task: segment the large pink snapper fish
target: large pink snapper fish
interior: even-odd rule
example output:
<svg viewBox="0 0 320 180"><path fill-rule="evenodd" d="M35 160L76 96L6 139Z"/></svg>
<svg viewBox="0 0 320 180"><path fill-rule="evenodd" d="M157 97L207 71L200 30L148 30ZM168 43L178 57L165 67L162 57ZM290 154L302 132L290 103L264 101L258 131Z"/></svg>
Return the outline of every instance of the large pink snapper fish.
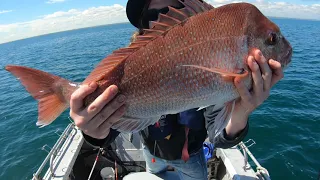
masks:
<svg viewBox="0 0 320 180"><path fill-rule="evenodd" d="M232 81L236 77L242 78L248 88L252 88L252 79L250 69L246 62L249 53L256 49L260 49L266 58L278 60L284 68L291 61L292 49L288 41L283 37L278 26L265 17L255 6L247 3L236 3L214 8L209 4L195 0L183 0L185 7L179 10L170 7L168 13L160 14L158 22L152 22L152 26L127 47L115 51L104 59L100 63L81 84L88 84L92 82L97 82L99 86L95 92L86 97L85 102L87 106L94 100L107 88L113 84L117 85L121 93L127 97L127 110L125 115L111 127L121 132L135 132L155 123L162 115L179 113L194 108L202 108L214 105L216 109L222 108L216 119L215 129L218 134L226 125L231 116L235 100L240 97ZM71 94L80 86L68 80L37 70L22 66L8 65L6 69L18 78L32 96L39 101L39 116L37 125L45 126L51 123L63 112L69 107Z"/></svg>

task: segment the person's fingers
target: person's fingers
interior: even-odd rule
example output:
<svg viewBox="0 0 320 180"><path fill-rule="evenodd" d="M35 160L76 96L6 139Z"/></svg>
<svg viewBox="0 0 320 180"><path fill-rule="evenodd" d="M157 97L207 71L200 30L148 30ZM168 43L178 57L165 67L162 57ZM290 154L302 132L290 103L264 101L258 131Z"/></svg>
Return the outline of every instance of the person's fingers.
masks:
<svg viewBox="0 0 320 180"><path fill-rule="evenodd" d="M118 87L114 85L111 85L88 106L84 111L85 116L89 118L87 119L91 119L95 116L103 109L105 105L109 103L114 99L118 92Z"/></svg>
<svg viewBox="0 0 320 180"><path fill-rule="evenodd" d="M253 91L256 95L257 96L261 95L263 92L263 86L264 88L263 80L259 66L256 61L255 61L253 57L251 59L249 56L248 61L249 68L250 68L252 72L253 84Z"/></svg>
<svg viewBox="0 0 320 180"><path fill-rule="evenodd" d="M98 113L90 120L89 125L94 127L97 128L106 121L110 122L114 121L111 119L110 121L110 118L115 118L114 114L118 115L116 114L120 113L118 112L122 107L124 104L125 100L125 96L124 95L120 95L115 98L109 103Z"/></svg>
<svg viewBox="0 0 320 180"><path fill-rule="evenodd" d="M83 105L83 101L85 98L87 96L96 90L97 86L98 87L96 83L92 82L94 83L92 83L88 85L84 85L82 86L78 89L71 95L70 102L70 108L74 113L78 113L84 109Z"/></svg>
<svg viewBox="0 0 320 180"><path fill-rule="evenodd" d="M270 68L272 69L273 73L271 81L271 87L275 85L278 82L284 77L284 74L280 63L277 61L271 59L269 62Z"/></svg>
<svg viewBox="0 0 320 180"><path fill-rule="evenodd" d="M105 138L106 134L108 134L110 130L110 129L114 123L118 122L123 115L124 115L126 108L125 104L124 106L123 104L117 111L108 118L109 119L105 121L98 127L98 131L99 131L103 132L102 137L99 138Z"/></svg>
<svg viewBox="0 0 320 180"><path fill-rule="evenodd" d="M256 50L254 53L254 57L257 62L258 63L260 68L261 74L263 81L263 87L264 91L268 91L270 88L271 84L272 72L268 63L268 62L260 50Z"/></svg>
<svg viewBox="0 0 320 180"><path fill-rule="evenodd" d="M246 101L250 101L252 97L252 96L248 89L245 85L243 81L242 82L240 78L235 78L234 83L240 96L242 100Z"/></svg>

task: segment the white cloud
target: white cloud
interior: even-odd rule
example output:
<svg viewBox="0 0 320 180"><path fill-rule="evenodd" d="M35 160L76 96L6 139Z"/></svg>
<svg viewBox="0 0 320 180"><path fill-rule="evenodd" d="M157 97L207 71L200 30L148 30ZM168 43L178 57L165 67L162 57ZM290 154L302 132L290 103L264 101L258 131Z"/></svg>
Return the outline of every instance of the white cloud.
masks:
<svg viewBox="0 0 320 180"><path fill-rule="evenodd" d="M45 3L51 4L60 3L66 1L64 0L50 0Z"/></svg>
<svg viewBox="0 0 320 180"><path fill-rule="evenodd" d="M319 4L307 5L300 5L291 3L279 2L262 2L254 4L265 14L269 16L282 17L286 17L302 19L307 19L320 20L320 8Z"/></svg>
<svg viewBox="0 0 320 180"><path fill-rule="evenodd" d="M6 24L0 24L0 43L2 43L25 38L56 32L81 28L122 22L128 22L125 12L125 7L117 4L112 6L108 6L92 7L85 10L72 9L68 11L60 11L50 14L42 16L35 20L20 23Z"/></svg>
<svg viewBox="0 0 320 180"><path fill-rule="evenodd" d="M303 5L284 2L278 1L280 2L272 2L265 0L240 1L224 0L210 0L206 1L217 7L218 7L228 3L244 2L248 2L253 4L257 6L261 11L261 12L267 16L279 17L294 18L303 19L307 19L320 20L320 4L307 5Z"/></svg>
<svg viewBox="0 0 320 180"><path fill-rule="evenodd" d="M44 19L59 18L57 17L69 16L76 15L79 11L80 10L72 9L66 12L62 11L55 12L55 13L43 16Z"/></svg>
<svg viewBox="0 0 320 180"><path fill-rule="evenodd" d="M9 24L0 24L0 43L46 34L50 33L81 28L123 22L128 22L125 12L125 7L118 4L111 6L92 7L84 10L75 9L71 9L67 11L60 11L50 14L42 16L37 19L31 21ZM320 4L306 5L301 5L290 3L280 2L270 2L266 0L252 0L250 2L257 6L266 16L280 17L301 18L320 20ZM241 2L240 1L230 0L206 0L216 7L229 3ZM52 1L64 1L62 0L49 0ZM5 11L0 11L0 14L5 13Z"/></svg>
<svg viewBox="0 0 320 180"><path fill-rule="evenodd" d="M13 11L14 10L0 10L0 14L9 13Z"/></svg>

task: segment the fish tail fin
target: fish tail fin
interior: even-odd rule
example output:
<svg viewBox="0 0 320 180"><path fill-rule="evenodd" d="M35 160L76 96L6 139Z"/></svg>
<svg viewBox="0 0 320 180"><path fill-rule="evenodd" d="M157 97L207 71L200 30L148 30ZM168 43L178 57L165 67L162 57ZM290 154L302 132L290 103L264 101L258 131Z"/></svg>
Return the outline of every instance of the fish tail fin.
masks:
<svg viewBox="0 0 320 180"><path fill-rule="evenodd" d="M235 104L235 100L232 101L227 103L222 109L216 117L215 116L214 127L215 137L219 136L220 134L225 128L228 124L232 116L232 113L234 109Z"/></svg>
<svg viewBox="0 0 320 180"><path fill-rule="evenodd" d="M4 68L18 78L21 83L34 99L38 100L38 117L37 126L43 127L50 124L62 113L69 107L69 100L66 96L71 96L72 92L76 91L76 87L71 85L73 84L67 80L57 76L38 70L22 66L9 65Z"/></svg>

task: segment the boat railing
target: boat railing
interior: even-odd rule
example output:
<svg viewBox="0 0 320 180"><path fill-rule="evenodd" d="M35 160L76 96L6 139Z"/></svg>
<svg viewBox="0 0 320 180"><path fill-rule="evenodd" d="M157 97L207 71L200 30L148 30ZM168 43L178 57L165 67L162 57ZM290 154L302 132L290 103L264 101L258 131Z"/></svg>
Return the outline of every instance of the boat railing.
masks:
<svg viewBox="0 0 320 180"><path fill-rule="evenodd" d="M59 134L59 138L56 142L52 148L46 144L41 149L47 152L48 152L48 154L36 172L36 173L33 174L33 176L32 180L38 180L42 179L40 176L44 169L48 164L49 162L49 169L48 169L53 177L54 177L53 162L56 157L62 146L65 142L68 136L73 132L75 132L75 125L72 123L70 123L65 129L62 134L60 134L58 133L59 129L55 132L58 136Z"/></svg>
<svg viewBox="0 0 320 180"><path fill-rule="evenodd" d="M249 158L250 156L250 158L256 167L256 172L255 170L257 177L261 180L271 180L269 173L266 168L262 167L255 157L254 156L249 149L251 147L257 143L252 139L247 140L249 141L244 142L240 142L237 147L242 153L244 157L244 164L243 168L246 169L247 169L249 165L248 162ZM248 144L250 145L247 145Z"/></svg>

